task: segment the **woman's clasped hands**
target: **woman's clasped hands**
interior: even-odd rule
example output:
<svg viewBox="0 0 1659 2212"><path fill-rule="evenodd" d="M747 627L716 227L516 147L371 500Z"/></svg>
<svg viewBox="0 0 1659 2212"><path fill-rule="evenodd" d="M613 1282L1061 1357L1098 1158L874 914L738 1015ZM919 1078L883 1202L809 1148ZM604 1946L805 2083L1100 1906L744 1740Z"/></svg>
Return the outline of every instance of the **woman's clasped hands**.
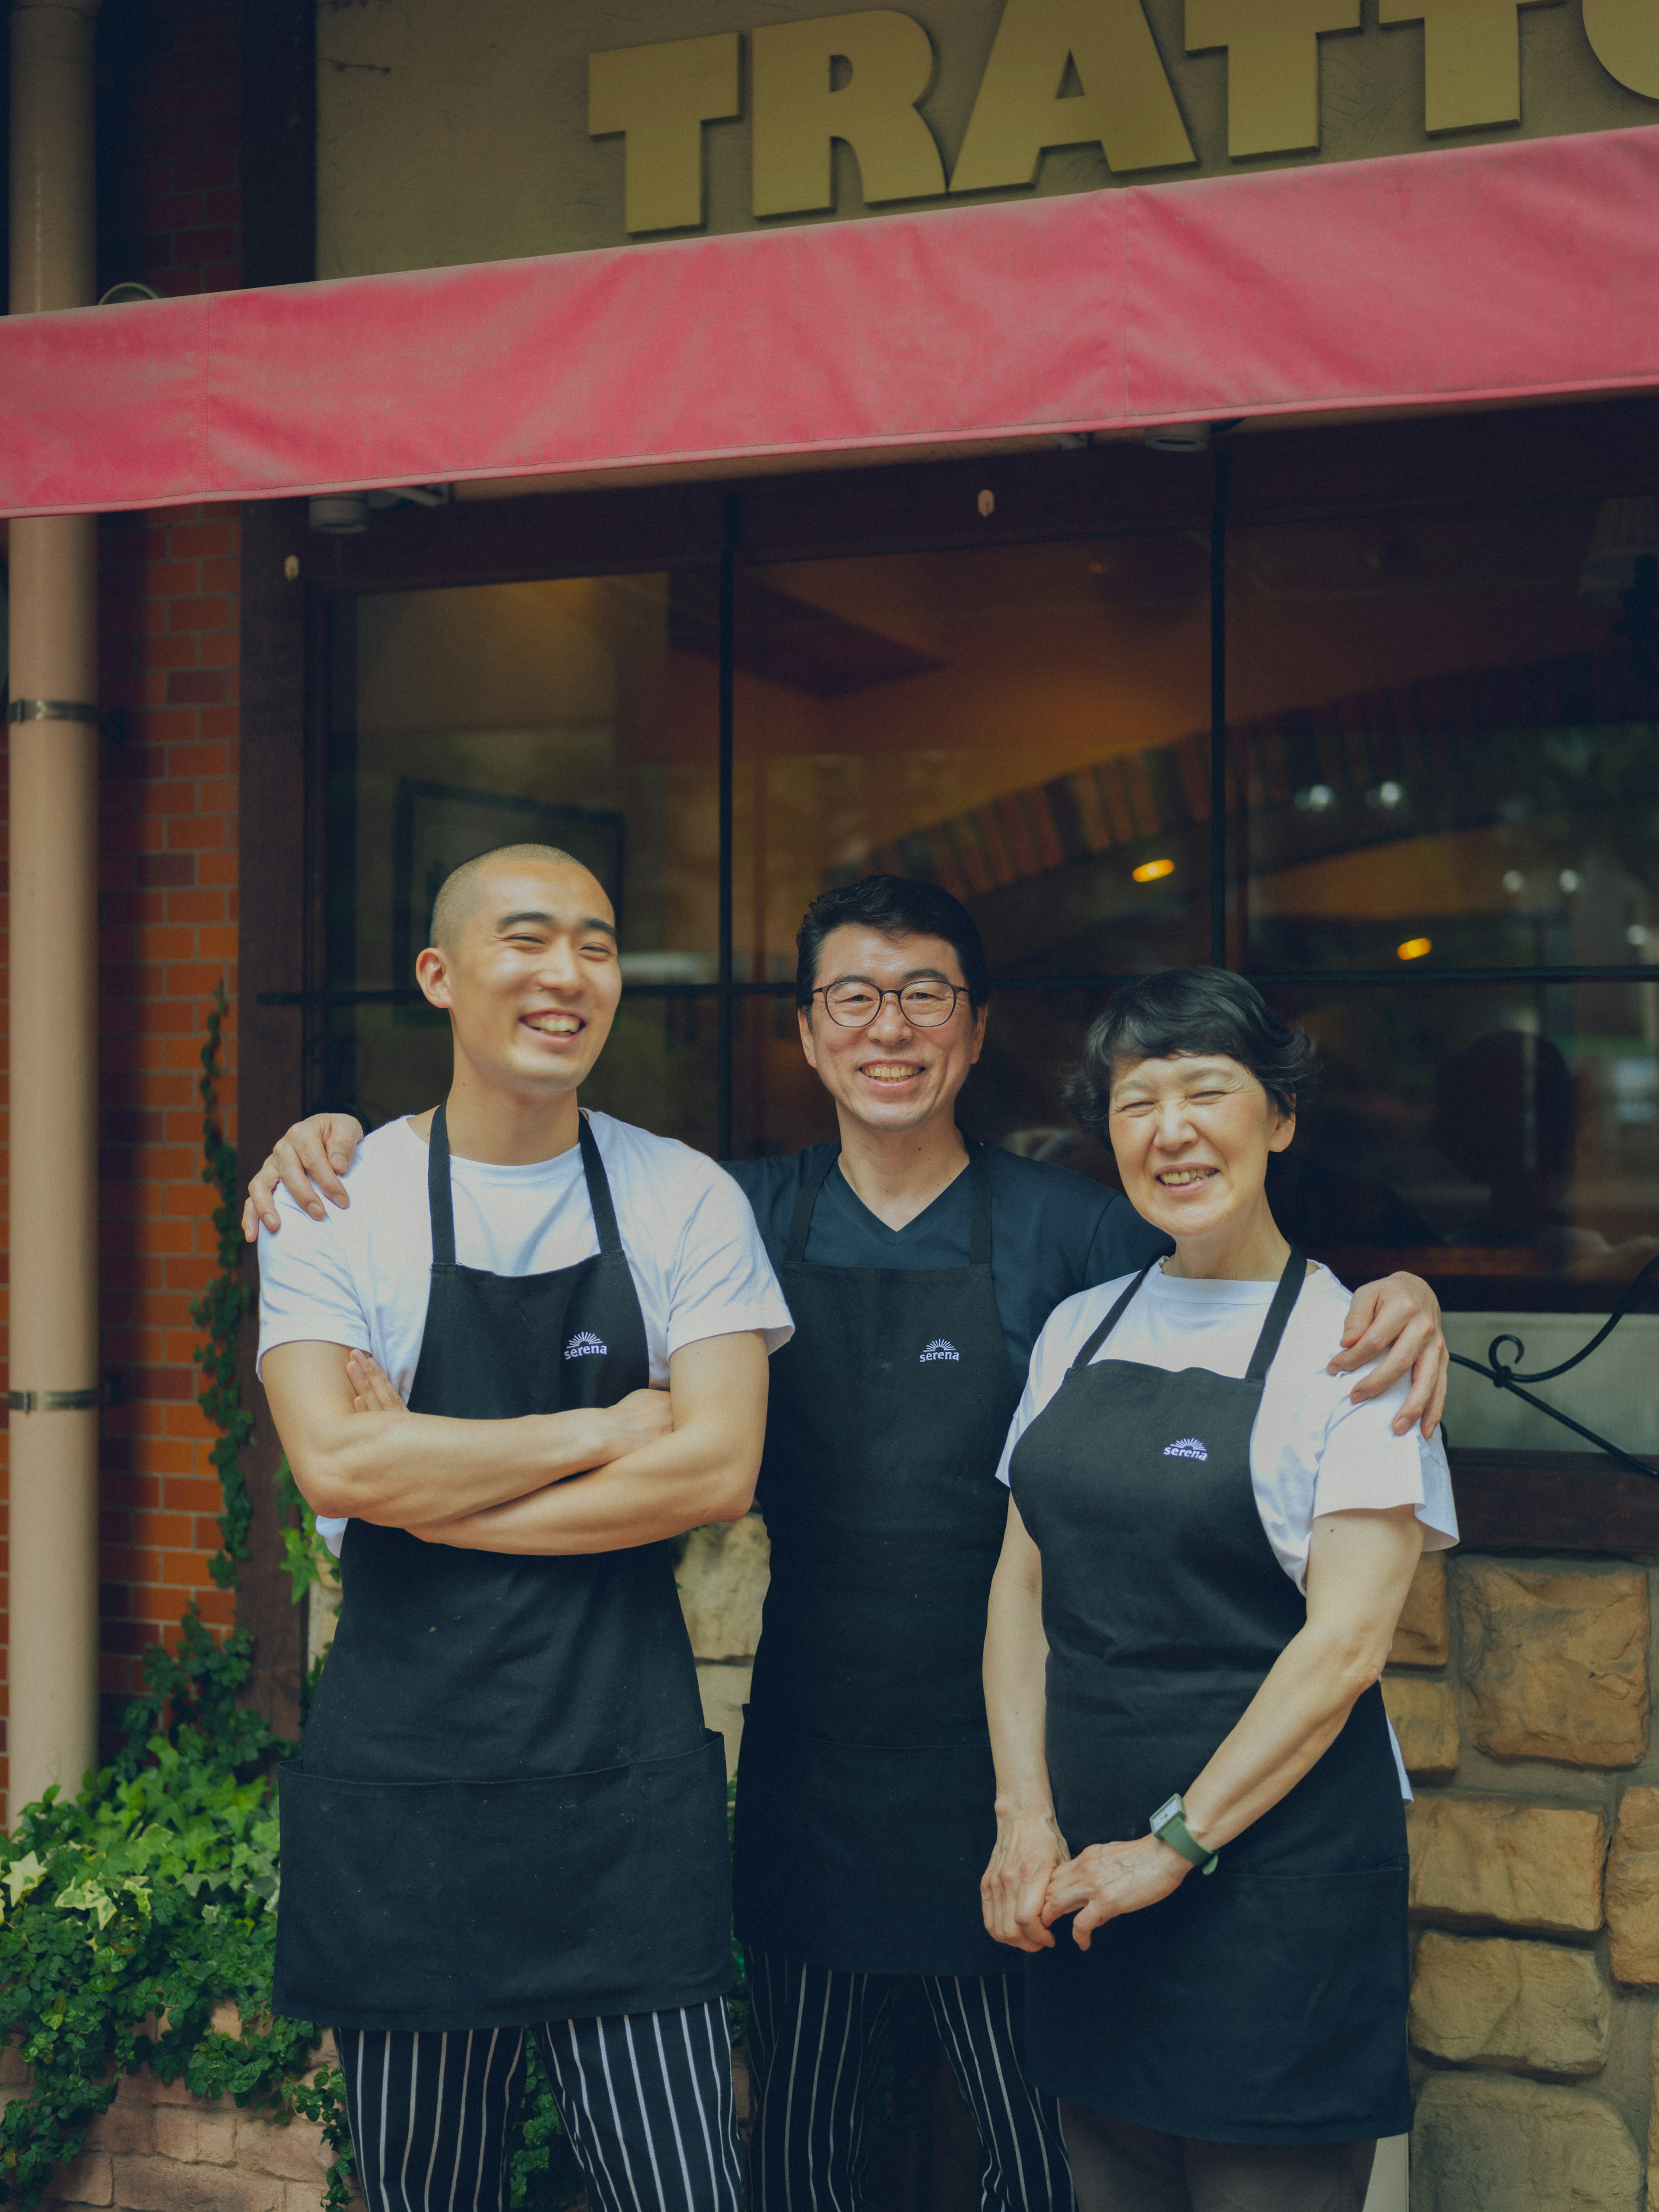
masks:
<svg viewBox="0 0 1659 2212"><path fill-rule="evenodd" d="M1194 1869L1191 1863L1155 1836L1091 1845L1073 1856L1051 1814L1000 1815L996 1845L981 1884L984 1925L994 1940L1028 1953L1054 1947L1053 1923L1073 1915L1073 1941L1086 1952L1095 1929L1117 1917L1144 1909L1170 1895Z"/></svg>

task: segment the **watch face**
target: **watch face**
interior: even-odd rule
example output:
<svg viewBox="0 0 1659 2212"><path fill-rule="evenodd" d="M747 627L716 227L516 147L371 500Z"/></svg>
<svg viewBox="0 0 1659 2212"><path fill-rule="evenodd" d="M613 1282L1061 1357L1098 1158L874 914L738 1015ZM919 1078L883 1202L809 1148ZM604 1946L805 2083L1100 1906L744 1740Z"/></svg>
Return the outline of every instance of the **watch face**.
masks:
<svg viewBox="0 0 1659 2212"><path fill-rule="evenodd" d="M1178 1793L1168 1800L1152 1815L1149 1826L1155 1835L1164 1825L1182 1813L1182 1799Z"/></svg>

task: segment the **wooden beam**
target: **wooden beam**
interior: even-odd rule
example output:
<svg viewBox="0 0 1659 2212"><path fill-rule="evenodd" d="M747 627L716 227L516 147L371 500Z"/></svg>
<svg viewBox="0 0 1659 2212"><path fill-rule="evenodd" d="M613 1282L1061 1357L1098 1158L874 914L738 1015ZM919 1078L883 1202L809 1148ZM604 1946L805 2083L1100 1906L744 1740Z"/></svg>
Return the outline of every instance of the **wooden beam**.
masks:
<svg viewBox="0 0 1659 2212"><path fill-rule="evenodd" d="M1514 1551L1659 1556L1659 1462L1653 1480L1634 1474L1600 1455L1454 1448L1450 1459L1462 1549L1472 1551Z"/></svg>

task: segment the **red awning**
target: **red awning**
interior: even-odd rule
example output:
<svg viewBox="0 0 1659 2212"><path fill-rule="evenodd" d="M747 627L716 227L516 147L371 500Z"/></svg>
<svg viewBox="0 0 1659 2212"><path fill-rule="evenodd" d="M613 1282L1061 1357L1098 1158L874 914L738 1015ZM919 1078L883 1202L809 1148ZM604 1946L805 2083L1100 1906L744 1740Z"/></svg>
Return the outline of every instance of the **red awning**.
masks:
<svg viewBox="0 0 1659 2212"><path fill-rule="evenodd" d="M826 457L1206 418L1484 403L1659 386L1659 126L726 236L0 320L0 514L112 509L419 483L707 465L740 470L765 456Z"/></svg>

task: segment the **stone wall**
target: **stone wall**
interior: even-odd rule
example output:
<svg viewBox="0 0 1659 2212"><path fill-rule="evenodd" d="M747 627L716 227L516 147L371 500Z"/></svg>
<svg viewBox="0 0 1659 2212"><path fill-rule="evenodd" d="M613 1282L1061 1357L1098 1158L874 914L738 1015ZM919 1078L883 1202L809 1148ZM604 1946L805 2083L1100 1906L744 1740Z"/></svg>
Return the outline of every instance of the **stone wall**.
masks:
<svg viewBox="0 0 1659 2212"><path fill-rule="evenodd" d="M1647 2191L1649 2123L1659 2043L1659 1753L1651 1739L1653 1571L1635 1562L1457 1554L1425 1559L1401 1622L1384 1692L1418 1795L1410 1814L1414 1964L1409 2025L1419 2098L1412 2160L1412 2212L1638 2212Z"/></svg>
<svg viewBox="0 0 1659 2212"><path fill-rule="evenodd" d="M107 2212L320 2212L326 2172L332 2158L318 2125L300 2119L279 2127L250 2112L238 2112L231 2098L207 2100L192 2097L181 2083L164 2084L144 2069L123 2080L113 2106L89 2126L83 2154L59 2172L48 2196L48 2203L107 2209ZM0 2050L0 2105L26 2093L28 2076L12 2045Z"/></svg>
<svg viewBox="0 0 1659 2212"><path fill-rule="evenodd" d="M1647 2193L1649 2124L1659 2068L1659 1753L1652 1726L1655 1568L1627 1559L1516 1557L1457 1553L1425 1559L1401 1622L1384 1691L1418 1796L1409 1815L1414 1958L1410 2032L1419 2103L1412 2154L1412 2212L1638 2212ZM688 1539L678 1576L710 1725L722 1729L733 1765L768 1575L764 1526L755 1516ZM1654 2203L1659 2207L1659 2128L1655 2128Z"/></svg>

